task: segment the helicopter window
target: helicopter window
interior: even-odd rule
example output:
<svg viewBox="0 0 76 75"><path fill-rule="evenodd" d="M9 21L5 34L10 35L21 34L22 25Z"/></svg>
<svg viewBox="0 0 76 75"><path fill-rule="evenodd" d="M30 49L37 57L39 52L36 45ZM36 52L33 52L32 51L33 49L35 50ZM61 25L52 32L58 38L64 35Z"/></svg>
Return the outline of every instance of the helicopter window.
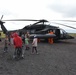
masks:
<svg viewBox="0 0 76 75"><path fill-rule="evenodd" d="M55 30L52 31L55 33Z"/></svg>
<svg viewBox="0 0 76 75"><path fill-rule="evenodd" d="M60 29L61 38L65 37L66 36L67 32L62 29Z"/></svg>
<svg viewBox="0 0 76 75"><path fill-rule="evenodd" d="M60 28L60 33L63 34L67 34L67 32L65 30L61 29Z"/></svg>
<svg viewBox="0 0 76 75"><path fill-rule="evenodd" d="M46 22L43 24L50 25L50 23L48 22Z"/></svg>
<svg viewBox="0 0 76 75"><path fill-rule="evenodd" d="M64 31L60 30L60 33L63 34L63 32Z"/></svg>
<svg viewBox="0 0 76 75"><path fill-rule="evenodd" d="M35 33L35 30L31 30L31 33Z"/></svg>
<svg viewBox="0 0 76 75"><path fill-rule="evenodd" d="M51 27L49 26L51 25L48 26L47 24L46 27L47 28Z"/></svg>

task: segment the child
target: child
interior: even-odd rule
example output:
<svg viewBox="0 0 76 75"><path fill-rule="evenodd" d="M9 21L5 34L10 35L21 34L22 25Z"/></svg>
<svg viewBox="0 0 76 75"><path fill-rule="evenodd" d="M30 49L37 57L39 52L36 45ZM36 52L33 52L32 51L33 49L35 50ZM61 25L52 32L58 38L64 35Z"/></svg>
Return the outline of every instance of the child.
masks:
<svg viewBox="0 0 76 75"><path fill-rule="evenodd" d="M9 44L8 40L8 36L6 35L4 42L5 42L4 45L4 52L7 52L8 48L8 44Z"/></svg>
<svg viewBox="0 0 76 75"><path fill-rule="evenodd" d="M29 50L29 40L27 36L25 36L25 40L26 50Z"/></svg>
<svg viewBox="0 0 76 75"><path fill-rule="evenodd" d="M21 36L23 44L25 44L25 34L23 32Z"/></svg>
<svg viewBox="0 0 76 75"><path fill-rule="evenodd" d="M34 49L36 52L36 54L38 54L37 47L37 39L35 35L32 43L32 54L34 54Z"/></svg>
<svg viewBox="0 0 76 75"><path fill-rule="evenodd" d="M13 44L13 38L14 32L11 32L10 37L10 42L12 46Z"/></svg>

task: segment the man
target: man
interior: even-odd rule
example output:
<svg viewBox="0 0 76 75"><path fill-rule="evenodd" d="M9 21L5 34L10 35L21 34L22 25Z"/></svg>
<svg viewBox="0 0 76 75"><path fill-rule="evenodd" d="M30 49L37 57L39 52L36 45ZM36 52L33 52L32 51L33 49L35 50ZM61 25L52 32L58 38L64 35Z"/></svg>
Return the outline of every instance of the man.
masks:
<svg viewBox="0 0 76 75"><path fill-rule="evenodd" d="M53 44L53 38L49 38L48 41L50 44ZM53 31L50 31L49 34L54 34Z"/></svg>
<svg viewBox="0 0 76 75"><path fill-rule="evenodd" d="M19 37L17 33L14 33L14 37L13 41L15 49L14 56L15 59L16 55L16 51L19 47L20 48L22 53L22 57L24 57L22 49L22 40L20 36Z"/></svg>

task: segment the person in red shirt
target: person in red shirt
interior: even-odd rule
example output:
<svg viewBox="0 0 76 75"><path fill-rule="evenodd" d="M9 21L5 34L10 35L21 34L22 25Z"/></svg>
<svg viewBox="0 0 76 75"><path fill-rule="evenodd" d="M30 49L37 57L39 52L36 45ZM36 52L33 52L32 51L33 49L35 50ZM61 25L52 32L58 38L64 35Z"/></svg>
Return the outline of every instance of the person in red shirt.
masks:
<svg viewBox="0 0 76 75"><path fill-rule="evenodd" d="M17 33L14 33L13 41L15 49L14 56L15 59L16 55L16 50L19 48L22 50L22 40L20 36L19 37ZM22 53L22 57L24 57L23 52L24 51L21 51Z"/></svg>

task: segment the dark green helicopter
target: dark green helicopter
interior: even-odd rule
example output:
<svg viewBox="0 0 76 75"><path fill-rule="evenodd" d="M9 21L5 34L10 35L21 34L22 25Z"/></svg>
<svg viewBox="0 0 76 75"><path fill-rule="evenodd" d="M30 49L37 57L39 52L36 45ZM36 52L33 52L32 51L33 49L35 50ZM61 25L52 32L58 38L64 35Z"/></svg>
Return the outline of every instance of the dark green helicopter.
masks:
<svg viewBox="0 0 76 75"><path fill-rule="evenodd" d="M45 24L49 22L48 21L43 19L42 20L38 20L26 19L14 19L6 20L2 20L3 16L2 15L0 22L1 27L3 31L5 34L8 34L12 31L8 31L3 24L6 23L2 21L36 21L34 24L28 25L21 29L17 30L21 35L23 32L29 32L31 34L30 37L31 38L35 37L33 36L36 35L36 37L42 39L47 40L49 38L54 38L55 41L59 40L68 39L74 39L74 37L69 35L66 31L58 27L50 25L51 24ZM69 26L68 26L64 24L57 23L55 22L57 24L69 27L75 29L76 29L76 28ZM55 33L53 34L48 34L48 31L52 31ZM60 20L63 21L71 21L69 20ZM14 32L13 30L12 32Z"/></svg>

